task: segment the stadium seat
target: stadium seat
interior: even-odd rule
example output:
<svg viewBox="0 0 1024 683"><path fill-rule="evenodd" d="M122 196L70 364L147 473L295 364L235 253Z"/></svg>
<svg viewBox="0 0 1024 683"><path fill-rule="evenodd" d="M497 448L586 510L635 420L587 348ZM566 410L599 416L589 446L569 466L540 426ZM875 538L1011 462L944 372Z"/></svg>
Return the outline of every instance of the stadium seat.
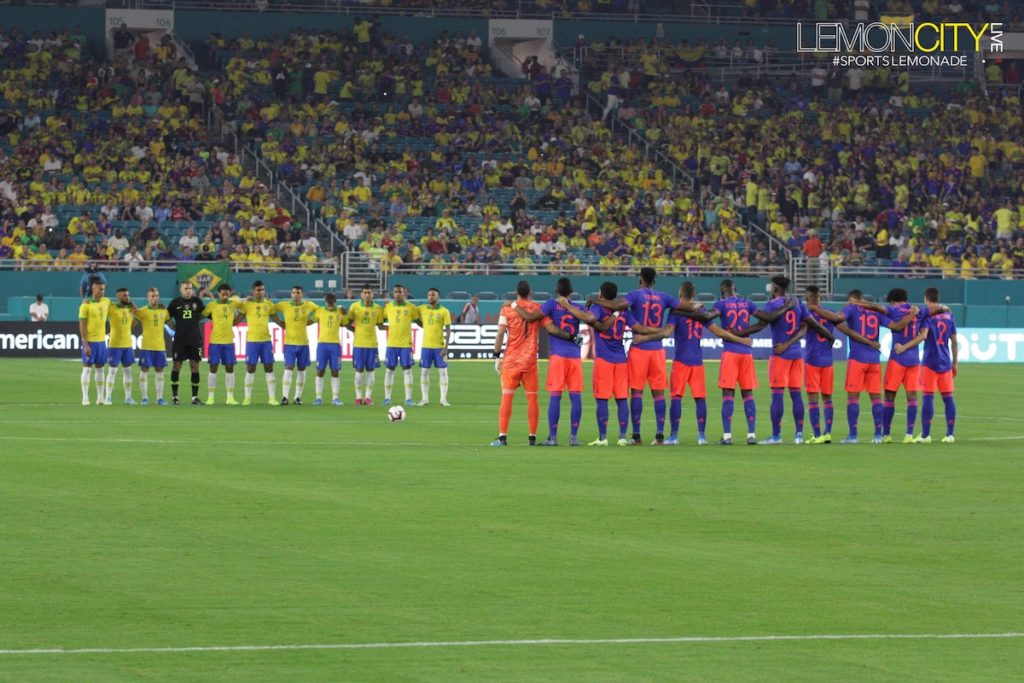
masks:
<svg viewBox="0 0 1024 683"><path fill-rule="evenodd" d="M754 293L748 296L750 300L756 303L762 303L768 301L768 295L765 293Z"/></svg>
<svg viewBox="0 0 1024 683"><path fill-rule="evenodd" d="M505 295L504 299L507 301L515 301L517 298L517 293L513 291L509 292L506 292Z"/></svg>
<svg viewBox="0 0 1024 683"><path fill-rule="evenodd" d="M468 291L454 291L450 292L447 296L448 299L457 300L466 300L470 298Z"/></svg>
<svg viewBox="0 0 1024 683"><path fill-rule="evenodd" d="M705 292L702 292L697 295L697 301L704 303L711 303L717 300L714 294Z"/></svg>
<svg viewBox="0 0 1024 683"><path fill-rule="evenodd" d="M532 298L536 301L541 302L549 300L553 297L549 292L534 292Z"/></svg>
<svg viewBox="0 0 1024 683"><path fill-rule="evenodd" d="M484 301L493 301L498 300L498 296L495 292L487 291L483 291L476 294L479 300Z"/></svg>

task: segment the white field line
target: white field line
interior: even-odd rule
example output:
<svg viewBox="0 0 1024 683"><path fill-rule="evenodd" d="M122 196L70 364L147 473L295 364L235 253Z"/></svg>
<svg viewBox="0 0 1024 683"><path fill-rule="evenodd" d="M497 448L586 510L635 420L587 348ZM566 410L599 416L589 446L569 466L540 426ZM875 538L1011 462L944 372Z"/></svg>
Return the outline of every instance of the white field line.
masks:
<svg viewBox="0 0 1024 683"><path fill-rule="evenodd" d="M216 652L251 652L333 650L360 650L414 648L463 648L474 647L622 645L649 644L718 643L797 641L917 640L1024 639L1024 632L1003 632L997 633L852 634L772 635L748 636L693 636L583 639L557 638L502 640L438 641L311 644L190 646L178 647L90 648L46 648L0 649L0 656L37 655L115 654L160 654Z"/></svg>

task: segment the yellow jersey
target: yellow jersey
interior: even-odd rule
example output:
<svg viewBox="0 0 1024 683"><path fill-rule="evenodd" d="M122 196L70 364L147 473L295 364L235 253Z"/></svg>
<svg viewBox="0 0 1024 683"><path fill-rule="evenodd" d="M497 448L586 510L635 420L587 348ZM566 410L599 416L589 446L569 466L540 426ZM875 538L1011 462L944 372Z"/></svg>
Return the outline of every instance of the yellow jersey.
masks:
<svg viewBox="0 0 1024 683"><path fill-rule="evenodd" d="M214 344L234 344L234 325L236 314L241 303L236 299L225 303L214 301L207 303L202 312L203 316L210 318L212 324L209 343Z"/></svg>
<svg viewBox="0 0 1024 683"><path fill-rule="evenodd" d="M279 302L276 306L276 310L280 312L285 324L285 331L284 344L289 345L308 345L309 341L306 328L308 324L310 317L319 307L311 302L304 301L296 307L291 300Z"/></svg>
<svg viewBox="0 0 1024 683"><path fill-rule="evenodd" d="M108 310L110 326L109 348L128 349L132 348L132 342L131 329L135 319L133 308L129 306L124 306L112 303Z"/></svg>
<svg viewBox="0 0 1024 683"><path fill-rule="evenodd" d="M329 309L325 307L321 307L316 310L314 317L319 324L318 341L320 343L340 344L340 328L349 323L349 318L344 314L340 308Z"/></svg>
<svg viewBox="0 0 1024 683"><path fill-rule="evenodd" d="M246 318L248 330L246 338L247 342L265 342L271 340L269 325L270 318L276 309L275 304L269 299L265 299L258 302L254 300L250 301L242 301L239 306L239 310Z"/></svg>
<svg viewBox="0 0 1024 683"><path fill-rule="evenodd" d="M446 327L450 327L452 323L450 311L441 305L435 308L425 305L418 306L420 324L423 329L423 338L422 347L434 349L445 347L445 336L444 331Z"/></svg>
<svg viewBox="0 0 1024 683"><path fill-rule="evenodd" d="M148 306L137 309L135 315L142 325L142 344L141 349L145 351L166 351L166 345L164 327L169 318L169 313L165 307L152 308Z"/></svg>
<svg viewBox="0 0 1024 683"><path fill-rule="evenodd" d="M414 304L407 302L399 305L394 302L388 302L383 309L384 318L388 326L388 333L387 346L394 348L411 348L412 344L411 337L411 321L419 319L419 310Z"/></svg>
<svg viewBox="0 0 1024 683"><path fill-rule="evenodd" d="M373 303L369 306L365 306L361 301L352 304L349 310L348 317L354 328L354 347L363 348L377 348L378 344L377 337L377 325L383 322L383 309L379 304Z"/></svg>
<svg viewBox="0 0 1024 683"><path fill-rule="evenodd" d="M79 311L79 320L86 320L86 342L104 342L106 338L106 325L111 302L106 296L97 301L90 298L81 304Z"/></svg>

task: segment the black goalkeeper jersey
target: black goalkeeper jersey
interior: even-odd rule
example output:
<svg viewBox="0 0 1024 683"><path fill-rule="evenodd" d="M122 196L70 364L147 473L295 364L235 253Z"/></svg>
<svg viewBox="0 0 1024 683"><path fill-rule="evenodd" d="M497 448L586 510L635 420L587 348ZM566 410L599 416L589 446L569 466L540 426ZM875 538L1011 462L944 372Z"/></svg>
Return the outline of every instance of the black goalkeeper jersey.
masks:
<svg viewBox="0 0 1024 683"><path fill-rule="evenodd" d="M171 319L175 321L175 328L174 345L180 345L201 346L203 342L201 326L203 321L202 312L205 306L202 300L197 295L187 299L179 296L170 302L168 306L168 312Z"/></svg>

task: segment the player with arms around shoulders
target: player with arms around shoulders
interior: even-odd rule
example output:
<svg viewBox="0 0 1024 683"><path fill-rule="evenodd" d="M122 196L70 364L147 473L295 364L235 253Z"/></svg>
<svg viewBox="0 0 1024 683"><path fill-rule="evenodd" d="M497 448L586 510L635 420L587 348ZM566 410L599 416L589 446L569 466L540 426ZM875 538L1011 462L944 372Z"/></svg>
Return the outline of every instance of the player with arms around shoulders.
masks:
<svg viewBox="0 0 1024 683"><path fill-rule="evenodd" d="M268 405L276 406L276 377L274 373L274 352L269 327L270 320L276 309L274 302L267 298L265 286L259 279L253 283L251 296L240 303L239 310L246 320L247 324L246 349L246 361L247 373L245 379L243 405L251 405L257 363L263 363L268 393Z"/></svg>
<svg viewBox="0 0 1024 683"><path fill-rule="evenodd" d="M105 295L106 284L99 277L92 277L88 282L90 296L81 303L79 310L79 329L81 341L83 369L81 375L82 405L90 405L89 392L95 370L96 400L97 405L107 404L107 400L103 370L107 362L106 330L111 302Z"/></svg>
<svg viewBox="0 0 1024 683"><path fill-rule="evenodd" d="M923 338L924 344L922 378L924 397L922 409L922 433L915 443L931 443L931 425L934 414L934 395L936 391L940 393L944 402L947 430L942 443L955 443L956 404L954 398L954 380L958 371L958 346L956 325L953 316L948 310L932 314L926 321L924 328L915 340ZM939 304L939 289L932 287L925 290L925 301L930 307Z"/></svg>
<svg viewBox="0 0 1024 683"><path fill-rule="evenodd" d="M141 405L149 405L148 384L149 372L151 368L155 371L155 390L156 404L162 406L167 405L164 395L164 369L167 364L165 326L169 319L169 311L160 303L159 290L152 286L147 292L147 303L145 307L136 309L135 316L142 326L142 342L139 360L140 370L140 383Z"/></svg>
<svg viewBox="0 0 1024 683"><path fill-rule="evenodd" d="M132 395L132 367L135 363L132 335L132 328L136 320L135 315L137 309L127 288L120 288L116 291L115 300L109 308L110 337L108 347L108 369L105 383L106 387L106 404L110 405L116 380L117 367L122 367L123 378L122 383L125 392L124 405L135 405Z"/></svg>
<svg viewBox="0 0 1024 683"><path fill-rule="evenodd" d="M723 351L720 364L718 385L722 392L721 414L723 426L723 435L718 445L732 445L731 429L734 410L735 386L739 385L744 404L744 411L747 423L747 445L756 445L756 405L753 392L758 386L751 347L726 340L723 344ZM721 327L734 335L749 327L758 309L752 301L737 295L733 281L725 278L720 284L721 299L713 305L721 316Z"/></svg>
<svg viewBox="0 0 1024 683"><path fill-rule="evenodd" d="M573 335L554 326L549 318L529 322L520 313L532 314L539 310L539 305L530 299L531 289L528 281L522 280L516 286L517 300L502 307L494 346L495 370L501 376L502 396L499 414L499 434L490 446L507 446L507 435L512 413L513 401L517 389L522 385L526 394L528 409L529 445L536 446L536 432L539 420L537 355L539 330L542 325L554 337L562 339L572 339ZM507 336L508 340L503 357L501 350Z"/></svg>
<svg viewBox="0 0 1024 683"><path fill-rule="evenodd" d="M280 405L289 405L288 396L292 388L293 375L295 382L294 405L303 405L301 400L306 374L306 370L310 364L310 357L307 327L313 314L319 308L314 303L304 300L304 289L296 284L291 290L291 297L289 301L283 301L276 304L274 320L285 329L284 347L285 367L283 378L283 395Z"/></svg>
<svg viewBox="0 0 1024 683"><path fill-rule="evenodd" d="M361 291L361 300L352 304L349 310L348 317L350 322L349 327L354 331L353 356L352 360L354 369L355 401L356 405L372 405L372 395L375 382L375 369L379 367L379 359L377 329L383 329L383 308L373 301L373 290L365 285Z"/></svg>
<svg viewBox="0 0 1024 683"><path fill-rule="evenodd" d="M411 325L414 320L419 320L420 314L418 307L407 300L408 292L404 286L396 284L393 290L393 300L387 303L383 309L384 322L388 332L385 360L385 392L384 405L390 405L395 371L397 366L402 366L405 394L405 405L410 406L415 405L412 398L413 388L412 368L413 364Z"/></svg>
<svg viewBox="0 0 1024 683"><path fill-rule="evenodd" d="M341 350L340 329L350 323L343 306L338 308L336 295L330 291L324 296L325 306L316 310L313 320L319 324L316 364L316 377L315 381L316 397L314 405L322 405L323 379L328 365L331 373L332 406L343 406L339 396L340 388L340 370Z"/></svg>
<svg viewBox="0 0 1024 683"><path fill-rule="evenodd" d="M192 405L201 405L198 395L200 382L199 365L201 359L203 342L202 331L202 312L205 306L201 298L195 295L193 284L186 280L179 285L179 295L168 304L168 311L171 325L175 331L172 343L172 364L171 380L172 404L179 405L178 388L181 366L185 361L189 361L192 399Z"/></svg>
<svg viewBox="0 0 1024 683"><path fill-rule="evenodd" d="M427 304L419 306L419 318L423 333L420 364L421 372L421 400L418 405L424 406L429 404L430 369L432 366L438 368L440 392L440 405L449 407L448 397L448 365L446 359L452 321L450 311L439 304L440 294L439 290L430 287L427 294Z"/></svg>
<svg viewBox="0 0 1024 683"><path fill-rule="evenodd" d="M224 365L225 377L226 405L239 405L234 396L235 377L233 371L237 359L234 342L234 327L240 320L239 310L240 300L236 297L232 297L232 287L224 282L217 289L217 299L206 304L202 312L203 316L211 319L211 328L208 355L209 368L206 405L214 405L217 380L217 370L220 365Z"/></svg>

